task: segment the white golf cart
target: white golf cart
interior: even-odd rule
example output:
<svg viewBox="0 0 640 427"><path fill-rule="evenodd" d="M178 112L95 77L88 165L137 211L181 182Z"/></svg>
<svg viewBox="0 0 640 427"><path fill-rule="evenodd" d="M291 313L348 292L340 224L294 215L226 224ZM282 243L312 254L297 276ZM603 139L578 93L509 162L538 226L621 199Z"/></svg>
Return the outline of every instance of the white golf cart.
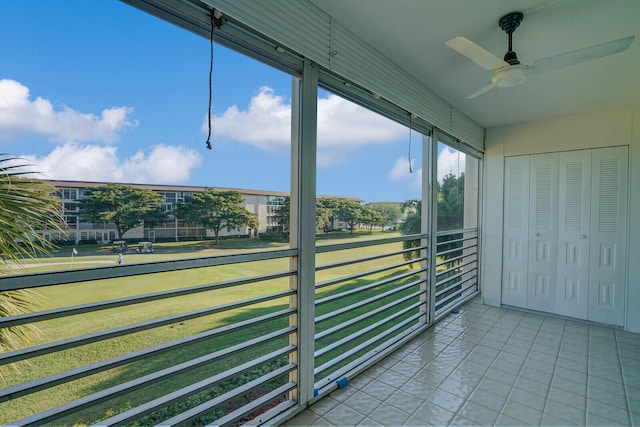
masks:
<svg viewBox="0 0 640 427"><path fill-rule="evenodd" d="M153 253L153 243L149 241L142 241L144 242L139 242L139 245L137 249L136 247L136 252L139 253Z"/></svg>

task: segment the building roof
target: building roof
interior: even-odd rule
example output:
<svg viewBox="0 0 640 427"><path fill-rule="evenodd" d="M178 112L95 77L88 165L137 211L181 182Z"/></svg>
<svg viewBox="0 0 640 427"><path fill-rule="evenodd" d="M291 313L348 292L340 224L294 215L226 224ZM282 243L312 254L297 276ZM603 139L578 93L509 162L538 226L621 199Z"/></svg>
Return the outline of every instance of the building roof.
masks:
<svg viewBox="0 0 640 427"><path fill-rule="evenodd" d="M130 183L120 183L120 184L157 191L184 192L199 192L203 191L207 188L211 188L218 191L237 191L246 195L285 196L289 196L289 192L235 188L194 186L178 185L148 184ZM105 182L79 181L65 180L48 180L49 183L57 188L94 188L103 186L109 184Z"/></svg>

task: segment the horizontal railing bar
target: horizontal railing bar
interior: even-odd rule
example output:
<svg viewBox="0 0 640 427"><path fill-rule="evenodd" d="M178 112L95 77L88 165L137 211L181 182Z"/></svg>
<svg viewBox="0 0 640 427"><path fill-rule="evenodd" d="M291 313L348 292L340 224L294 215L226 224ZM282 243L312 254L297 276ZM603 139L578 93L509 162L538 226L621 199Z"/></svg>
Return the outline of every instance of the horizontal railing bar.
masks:
<svg viewBox="0 0 640 427"><path fill-rule="evenodd" d="M288 316L296 311L292 309L277 312L222 327L181 339L136 351L123 355L104 360L100 362L70 370L0 390L0 402L6 401L78 379L160 354L182 347L200 342L230 333L251 326L281 317ZM283 335L293 332L296 328L290 327L271 333ZM275 338L268 334L268 339Z"/></svg>
<svg viewBox="0 0 640 427"><path fill-rule="evenodd" d="M451 267L441 271L436 272L436 278L447 274L453 271L459 270L464 268L470 265L478 262L477 258L474 258L471 260L461 264L457 264ZM436 283L436 286L446 281L446 279ZM465 271L469 271L473 269L468 269L469 270L464 270L456 274L464 273ZM472 268L474 269L478 268L477 267L477 266ZM450 276L449 278L456 277L454 276Z"/></svg>
<svg viewBox="0 0 640 427"><path fill-rule="evenodd" d="M283 416L288 416L289 412L288 411L297 406L297 402L293 400L287 400L275 406L261 414L250 422L243 425L250 427L266 425L282 425L284 420Z"/></svg>
<svg viewBox="0 0 640 427"><path fill-rule="evenodd" d="M214 409L218 406L229 400L247 393L247 392L292 371L297 368L295 364L288 364L245 384L197 406L181 413L173 417L158 424L158 426L171 426L189 422L205 413Z"/></svg>
<svg viewBox="0 0 640 427"><path fill-rule="evenodd" d="M216 256L212 257L163 261L139 264L91 268L76 270L68 270L55 272L35 273L18 275L0 276L0 291L20 289L106 279L166 272L180 270L218 266L291 257L297 255L297 249L289 249Z"/></svg>
<svg viewBox="0 0 640 427"><path fill-rule="evenodd" d="M469 233L478 232L478 228L469 228L465 229L447 230L437 232L436 235L438 237L445 236L453 234Z"/></svg>
<svg viewBox="0 0 640 427"><path fill-rule="evenodd" d="M463 246L451 249L444 251L440 251L436 253L436 256L442 256L452 252L461 251L467 250L472 248L477 247L477 242L476 244L465 246Z"/></svg>
<svg viewBox="0 0 640 427"><path fill-rule="evenodd" d="M371 270L360 272L345 276L341 276L336 278L321 282L316 283L315 288L318 289L351 280L394 269L421 261L422 260L411 259L413 260L404 261L400 263L395 264L386 266Z"/></svg>
<svg viewBox="0 0 640 427"><path fill-rule="evenodd" d="M110 418L99 422L99 426L106 426L121 425L134 420L195 394L208 388L212 387L221 382L277 359L282 356L292 353L297 348L291 344L290 346L282 348L233 368L225 371L173 392L165 395Z"/></svg>
<svg viewBox="0 0 640 427"><path fill-rule="evenodd" d="M437 263L436 264L436 268L442 265L453 262L457 261L457 260L473 256L477 256L478 252L477 249L474 251L469 253L465 253L461 255L441 261Z"/></svg>
<svg viewBox="0 0 640 427"><path fill-rule="evenodd" d="M405 249L397 251L365 257L359 258L316 266L316 271L319 271L334 268L351 265L358 263L379 259L399 255L405 253L429 248L424 244L423 246Z"/></svg>
<svg viewBox="0 0 640 427"><path fill-rule="evenodd" d="M283 272L207 284L135 296L55 309L48 310L8 317L0 318L0 327L8 327L28 323L81 314L88 312L93 312L169 298L237 286L258 282L277 279L292 276L297 273L293 270Z"/></svg>
<svg viewBox="0 0 640 427"><path fill-rule="evenodd" d="M345 344L374 330L411 311L422 304L422 302L418 301L376 322L359 329L355 332L340 339L335 341L330 344L319 349L314 352L314 357L317 358Z"/></svg>
<svg viewBox="0 0 640 427"><path fill-rule="evenodd" d="M467 237L463 237L458 239L450 240L446 240L438 241L437 244L438 246L453 243L463 242L471 240L477 240L479 236L469 236Z"/></svg>
<svg viewBox="0 0 640 427"><path fill-rule="evenodd" d="M425 239L429 238L429 234L414 234L412 235L407 235L389 238L368 240L356 242L342 243L316 246L316 254L335 251L373 246L406 241L412 240Z"/></svg>
<svg viewBox="0 0 640 427"><path fill-rule="evenodd" d="M459 306L474 296L477 295L478 291L476 289L476 291L460 299L461 295L458 295L459 298L451 302L445 307L441 307L441 308L436 310L436 318L438 319L442 317L442 314L447 312L453 307ZM474 286L470 286L468 289Z"/></svg>
<svg viewBox="0 0 640 427"><path fill-rule="evenodd" d="M280 298L295 294L296 290L290 289L283 291L243 300L190 312L147 321L86 335L71 338L41 345L18 350L11 352L0 354L0 363L12 363L18 361L88 344L106 340L147 330L170 324L205 316L220 313L234 309Z"/></svg>
<svg viewBox="0 0 640 427"><path fill-rule="evenodd" d="M478 268L476 265L475 267L465 270L462 271L446 278L436 282L436 288L459 277L474 271ZM441 275L440 273L436 275ZM457 268L461 268L461 265L460 267Z"/></svg>
<svg viewBox="0 0 640 427"><path fill-rule="evenodd" d="M208 364L229 355L238 353L247 348L251 348L284 335L281 330L268 335L268 339L254 339L250 341L251 345L247 347L241 344L179 364L109 388L33 415L16 422L19 426L36 426L55 420L116 397L129 393ZM278 350L283 352L285 348ZM229 348L233 351L228 352Z"/></svg>
<svg viewBox="0 0 640 427"><path fill-rule="evenodd" d="M314 371L314 376L329 369L344 360L385 337L406 326L415 320L426 314L426 311L420 311L420 312L395 325L391 328L386 330L372 338L354 347L348 351L322 365L315 368Z"/></svg>
<svg viewBox="0 0 640 427"><path fill-rule="evenodd" d="M398 293L415 286L425 281L424 279L419 279L403 285L361 301L355 303L348 306L341 307L340 309L321 315L315 318L315 325L355 309L385 298L396 293Z"/></svg>
<svg viewBox="0 0 640 427"><path fill-rule="evenodd" d="M474 276L468 278L464 280L462 280L453 284L447 288L437 293L436 297L441 295L454 288L458 286L462 287L463 284L475 279L476 278L475 274ZM461 289L457 291L457 292L447 296L441 300L440 300L436 303L436 307L445 303L450 299L463 291L463 289Z"/></svg>
<svg viewBox="0 0 640 427"><path fill-rule="evenodd" d="M421 333L427 328L427 324L420 322L406 330L402 333L391 338L354 360L332 372L314 384L315 388L319 389L321 395L325 387L335 387L335 381L353 372L354 376L362 372L373 365L378 362L390 352L407 343L417 335ZM348 378L352 378L351 374Z"/></svg>
<svg viewBox="0 0 640 427"><path fill-rule="evenodd" d="M423 269L419 269L421 270L411 271L381 280L373 282L367 285L363 286L333 295L326 297L317 299L314 305L318 306L335 300L340 299L346 296L351 295L358 293L386 284L418 274L427 270Z"/></svg>
<svg viewBox="0 0 640 427"><path fill-rule="evenodd" d="M219 426L228 426L245 416L255 411L275 399L296 388L297 384L294 382L289 382L279 387L254 400L219 419L215 421L215 424L210 424L206 427Z"/></svg>
<svg viewBox="0 0 640 427"><path fill-rule="evenodd" d="M314 338L317 341L325 337L369 318L374 315L382 312L397 305L401 304L424 293L424 291L420 290L387 304L354 318L316 334ZM425 303L423 300L421 303Z"/></svg>

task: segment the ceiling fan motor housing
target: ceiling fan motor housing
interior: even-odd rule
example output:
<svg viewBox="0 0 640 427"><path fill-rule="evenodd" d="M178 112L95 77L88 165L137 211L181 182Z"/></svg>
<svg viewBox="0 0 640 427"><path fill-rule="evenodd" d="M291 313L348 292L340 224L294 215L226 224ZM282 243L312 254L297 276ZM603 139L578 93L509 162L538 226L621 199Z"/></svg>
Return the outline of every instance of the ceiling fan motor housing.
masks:
<svg viewBox="0 0 640 427"><path fill-rule="evenodd" d="M518 28L522 21L524 16L522 12L513 12L503 16L499 21L499 26L508 36L508 50L504 57L504 61L511 65L515 65L520 64L515 51L513 51L512 42L512 35L514 31Z"/></svg>

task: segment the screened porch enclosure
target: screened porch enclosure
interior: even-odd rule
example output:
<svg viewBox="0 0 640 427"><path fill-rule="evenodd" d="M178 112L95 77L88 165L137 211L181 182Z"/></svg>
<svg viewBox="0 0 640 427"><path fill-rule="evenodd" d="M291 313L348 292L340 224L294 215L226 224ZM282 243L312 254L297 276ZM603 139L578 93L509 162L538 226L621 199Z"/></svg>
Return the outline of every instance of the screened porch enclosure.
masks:
<svg viewBox="0 0 640 427"><path fill-rule="evenodd" d="M0 354L0 365L10 369L0 392L0 425L229 425L282 423L337 389L349 388L349 382L448 315L452 310L479 294L480 233L478 228L482 169L482 128L445 104L395 65L374 76L384 97L374 96L363 80L349 78L371 68L367 55L353 64L323 64L309 58L290 32L286 52L260 29L235 18L241 4L228 1L223 25L215 29L216 42L271 66L291 77L290 209L289 244L276 248L241 250L222 256L181 255L164 261L133 261L115 268L74 265L59 270L0 275L0 291L36 292L46 296L50 304L30 313L0 317L0 328L38 327L43 334L29 346ZM414 223L402 233L369 233L360 238L324 241L316 216L319 152L318 104L323 90L382 119L392 121L413 140L416 194L404 213L404 221ZM216 12L208 1L129 1L128 3L208 38L209 15ZM335 41L356 52L373 52L334 22ZM389 72L401 77L391 88L384 82ZM456 160L448 165L439 164L443 152ZM363 186L373 184L356 173L352 177ZM269 10L268 14L293 13L286 8ZM310 7L306 19L313 20L318 14ZM250 1L245 6L265 7Z"/></svg>

